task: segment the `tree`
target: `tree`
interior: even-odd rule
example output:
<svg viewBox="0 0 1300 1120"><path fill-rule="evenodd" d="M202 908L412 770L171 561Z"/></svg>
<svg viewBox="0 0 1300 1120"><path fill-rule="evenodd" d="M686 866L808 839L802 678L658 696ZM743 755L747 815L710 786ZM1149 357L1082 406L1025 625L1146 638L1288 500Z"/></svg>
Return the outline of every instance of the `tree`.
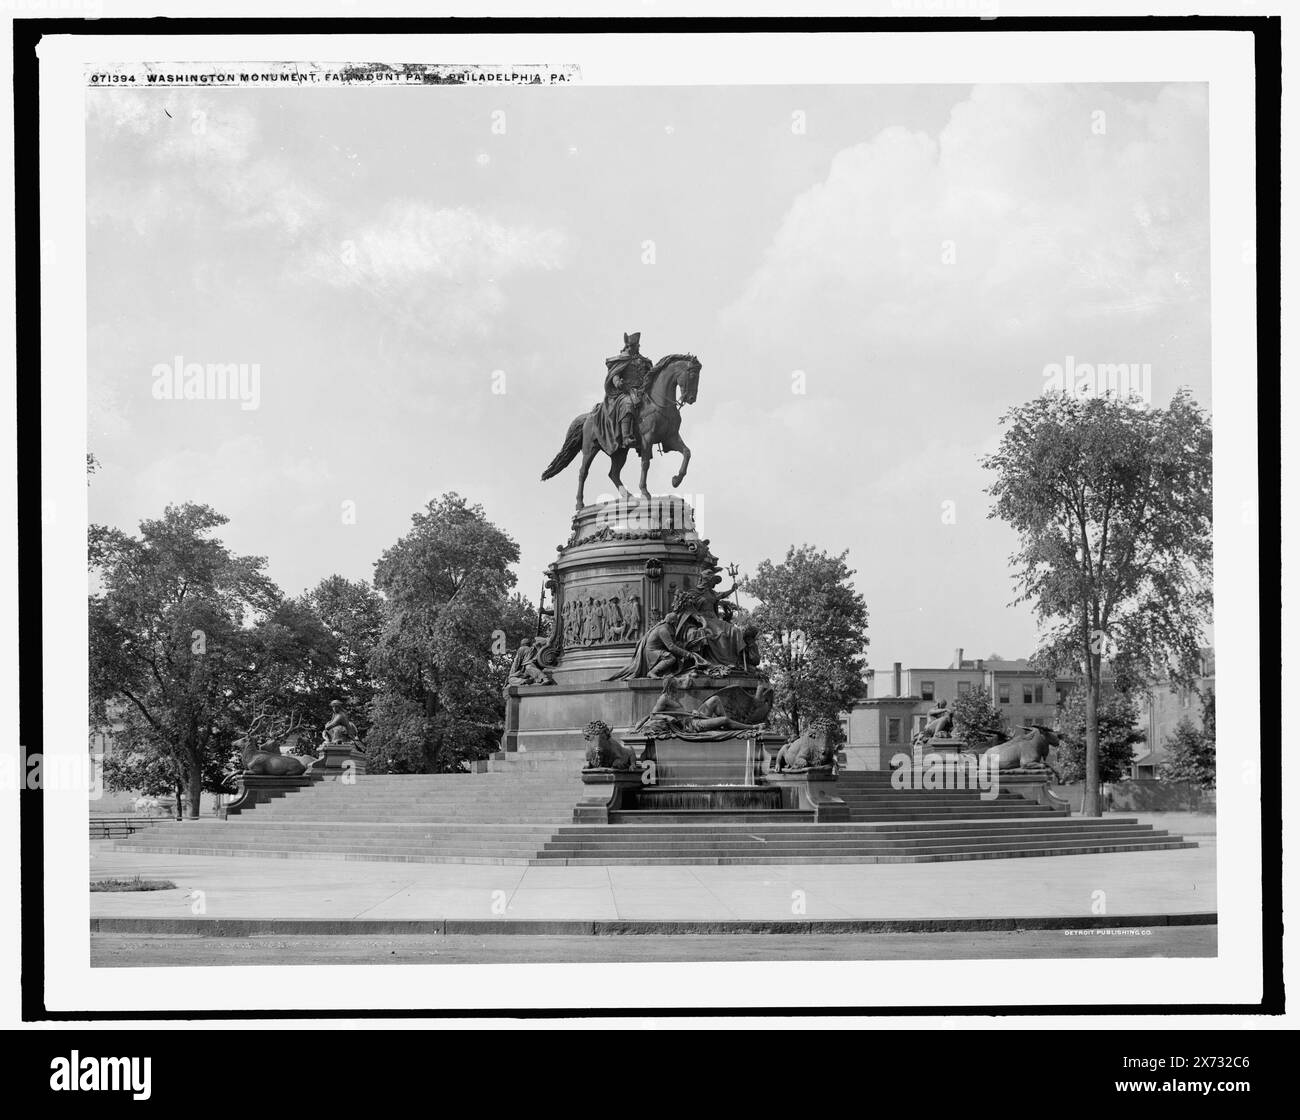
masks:
<svg viewBox="0 0 1300 1120"><path fill-rule="evenodd" d="M295 605L315 618L328 634L334 655L332 664L317 681L318 691L304 707L304 713L317 729L329 718L329 700L340 699L349 711L363 738L368 724L367 710L376 692L376 684L368 664L378 645L386 624L384 599L365 580L351 581L339 575L331 575L294 601Z"/></svg>
<svg viewBox="0 0 1300 1120"><path fill-rule="evenodd" d="M238 711L238 726L246 729L257 715L301 720L303 730L297 744L303 748L299 753L312 753L331 714L329 701L334 698L339 674L340 642L315 613L302 600L287 600L279 604L247 634L253 673L252 684L242 695L232 698L232 708ZM292 751L296 743L291 739L284 744Z"/></svg>
<svg viewBox="0 0 1300 1120"><path fill-rule="evenodd" d="M982 461L997 477L987 491L994 499L989 516L1003 518L1019 535L1019 551L1012 557L1020 602L1031 601L1045 635L1031 663L1046 672L1079 672L1084 684L1086 749L1084 815L1100 816L1101 759L1098 732L1102 660L1109 657L1120 692L1137 690L1156 674L1167 673L1176 683L1193 680L1204 628L1212 608L1211 433L1207 419L1185 390L1178 391L1165 411L1116 397L1070 398L1052 393L1013 409L1001 419L1007 428L996 452Z"/></svg>
<svg viewBox="0 0 1300 1120"><path fill-rule="evenodd" d="M168 759L155 754L127 749L116 749L104 758L102 772L104 787L111 792L138 792L149 796L158 797L172 794L180 788L179 775Z"/></svg>
<svg viewBox="0 0 1300 1120"><path fill-rule="evenodd" d="M1211 691L1202 699L1202 725L1199 729L1189 717L1183 717L1176 726L1172 735L1165 745L1167 759L1160 768L1160 777L1168 779L1193 781L1201 789L1214 789L1216 784L1216 753L1215 694Z"/></svg>
<svg viewBox="0 0 1300 1120"><path fill-rule="evenodd" d="M764 661L774 689L773 722L778 729L794 736L818 718L828 718L838 727L841 714L866 693L864 676L868 618L865 602L850 584L854 571L846 566L847 551L835 557L806 545L790 548L780 565L763 559L752 578L745 580L742 589L759 601L748 611L748 620L757 627L763 643Z"/></svg>
<svg viewBox="0 0 1300 1120"><path fill-rule="evenodd" d="M957 696L952 705L953 723L956 736L971 742L997 742L1006 731L1002 714L988 689L981 685Z"/></svg>
<svg viewBox="0 0 1300 1120"><path fill-rule="evenodd" d="M376 680L376 693L369 706L370 730L366 747L378 770L401 772L458 771L497 747L505 716L502 690L511 655L520 638L536 634L536 616L521 599L508 596L516 580L509 566L519 561L518 545L487 519L482 508L452 493L430 502L426 510L413 516L411 531L382 555L375 568L375 585L386 599L385 624L368 665Z"/></svg>
<svg viewBox="0 0 1300 1120"><path fill-rule="evenodd" d="M1125 778L1133 762L1134 748L1146 739L1146 734L1136 727L1138 712L1132 699L1122 694L1114 694L1107 697L1097 710L1098 757L1101 782L1115 782ZM1080 782L1086 778L1088 759L1087 720L1088 698L1083 690L1073 689L1061 706L1059 721L1061 744L1058 755L1062 783Z"/></svg>
<svg viewBox="0 0 1300 1120"><path fill-rule="evenodd" d="M263 558L234 555L209 534L228 520L205 505L168 506L161 519L141 521L139 538L102 526L90 527L90 566L100 588L89 598L89 638L92 723L106 723L107 705L115 700L125 705L128 747L164 759L184 786L191 818L199 815L201 789L220 789L220 771L230 755L241 699L256 691L267 664L258 660L259 642L252 624L270 615L279 603L279 592L265 575Z"/></svg>

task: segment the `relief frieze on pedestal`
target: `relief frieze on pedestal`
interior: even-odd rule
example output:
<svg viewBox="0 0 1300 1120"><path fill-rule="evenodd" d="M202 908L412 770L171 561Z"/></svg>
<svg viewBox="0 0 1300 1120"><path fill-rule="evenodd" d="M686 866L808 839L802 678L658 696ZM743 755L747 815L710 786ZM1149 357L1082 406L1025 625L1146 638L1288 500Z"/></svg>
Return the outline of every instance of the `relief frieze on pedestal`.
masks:
<svg viewBox="0 0 1300 1120"><path fill-rule="evenodd" d="M642 636L644 625L644 608L638 585L612 584L576 588L572 597L565 600L559 609L557 624L564 648L568 649L616 644L635 644Z"/></svg>

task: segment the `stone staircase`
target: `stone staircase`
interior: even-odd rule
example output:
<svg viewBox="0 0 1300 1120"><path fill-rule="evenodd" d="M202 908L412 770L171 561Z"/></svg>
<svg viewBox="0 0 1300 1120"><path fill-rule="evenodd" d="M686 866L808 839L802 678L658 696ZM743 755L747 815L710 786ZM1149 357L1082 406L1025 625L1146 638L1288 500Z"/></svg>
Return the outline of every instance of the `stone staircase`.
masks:
<svg viewBox="0 0 1300 1120"><path fill-rule="evenodd" d="M1057 819L1050 820L946 821L938 823L756 826L733 825L573 826L560 829L538 854L535 863L574 865L630 864L639 865L701 864L857 864L934 862L956 860L1083 854L1196 847L1190 842L1130 819Z"/></svg>
<svg viewBox="0 0 1300 1120"><path fill-rule="evenodd" d="M996 800L980 801L978 791L895 790L886 774L842 771L836 792L850 805L850 822L817 825L803 812L738 812L620 813L610 825L573 825L573 809L582 792L577 755L569 751L489 759L476 773L459 775L358 776L352 781L324 780L224 820L165 822L115 842L117 849L177 854L442 863L497 863L545 865L658 864L785 864L888 863L1079 854L1195 847L1192 843L1129 818L1091 819L1072 817L1004 790Z"/></svg>
<svg viewBox="0 0 1300 1120"><path fill-rule="evenodd" d="M117 842L115 848L176 854L457 863L527 863L559 827L573 820L573 808L582 791L577 764L571 756L565 765L510 767L478 774L400 775L361 775L348 782L337 779L319 782L224 820L209 819L169 824Z"/></svg>
<svg viewBox="0 0 1300 1120"><path fill-rule="evenodd" d="M922 789L894 789L889 772L857 771L841 771L834 792L849 805L852 822L937 821L965 819L984 820L1019 818L1052 818L1065 816L1068 809L1044 806L1008 789L1000 789L996 800L984 800L979 789L926 790Z"/></svg>

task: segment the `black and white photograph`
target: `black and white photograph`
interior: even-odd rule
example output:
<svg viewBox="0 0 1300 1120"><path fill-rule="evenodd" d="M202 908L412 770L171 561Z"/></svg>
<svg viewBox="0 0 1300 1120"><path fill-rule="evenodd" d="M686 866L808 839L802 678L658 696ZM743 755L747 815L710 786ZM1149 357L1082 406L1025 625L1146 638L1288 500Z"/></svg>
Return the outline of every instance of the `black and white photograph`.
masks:
<svg viewBox="0 0 1300 1120"><path fill-rule="evenodd" d="M966 1012L1281 1010L1281 726L1271 643L1278 412L1276 128L1277 32L1262 4L1198 30L1158 21L1017 29L1010 6L891 4L864 25L613 20L600 27L303 24L67 27L52 13L15 80L39 75L39 193L34 188L37 118L18 115L19 207L40 229L18 261L19 425L35 442L18 473L28 571L16 616L24 699L15 805L22 804L24 1007L107 1019L460 1014L638 1016ZM1165 1064L1114 1072L1248 1093L1250 1070L1181 1068L1168 1043ZM49 1088L87 1088L74 1053Z"/></svg>

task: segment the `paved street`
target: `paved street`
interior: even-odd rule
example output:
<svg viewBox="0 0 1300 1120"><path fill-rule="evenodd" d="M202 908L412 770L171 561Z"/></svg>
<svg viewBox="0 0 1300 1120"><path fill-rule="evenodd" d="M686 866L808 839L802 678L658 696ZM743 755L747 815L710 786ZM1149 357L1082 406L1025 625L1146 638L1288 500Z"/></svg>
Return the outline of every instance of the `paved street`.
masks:
<svg viewBox="0 0 1300 1120"><path fill-rule="evenodd" d="M1109 931L1082 937L1059 930L1004 933L668 936L604 937L546 936L273 936L244 938L137 935L94 935L91 939L92 967L244 966L511 963L616 963L670 961L978 960L1052 958L1211 957L1216 954L1217 926L1173 926L1146 930Z"/></svg>
<svg viewBox="0 0 1300 1120"><path fill-rule="evenodd" d="M174 891L91 894L91 917L306 919L667 919L703 921L745 919L916 919L1010 917L1073 917L1212 913L1216 910L1215 846L1210 838L1198 837L1201 847L1181 850L897 865L547 867L476 864L413 864L189 856L115 851L108 842L92 842L91 878L137 876L174 881Z"/></svg>

